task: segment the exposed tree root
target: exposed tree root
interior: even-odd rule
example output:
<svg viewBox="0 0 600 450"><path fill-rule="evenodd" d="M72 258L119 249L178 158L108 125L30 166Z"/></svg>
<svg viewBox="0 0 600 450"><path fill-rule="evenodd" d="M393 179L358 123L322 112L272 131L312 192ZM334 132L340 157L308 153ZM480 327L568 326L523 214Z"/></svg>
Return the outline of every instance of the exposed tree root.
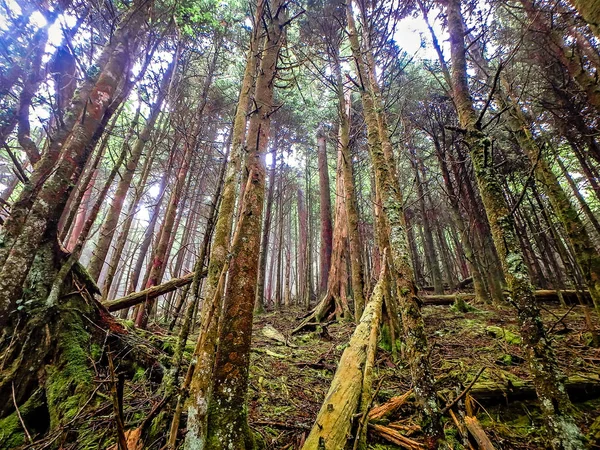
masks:
<svg viewBox="0 0 600 450"><path fill-rule="evenodd" d="M25 291L23 306L11 315L11 324L5 328L0 340L0 398L13 400L0 405L0 449L15 448L25 444L28 432L34 441L43 439L45 448L58 448L77 442L77 448L97 448L105 438L103 433L98 433L85 423L84 417L100 405L110 394L111 386L107 360L108 352L112 352L120 377L132 377L135 371L135 364L142 359L144 366L154 359L147 351L147 346L140 346L93 296L100 291L77 263L65 281L62 294L56 304L48 304L43 297L44 292ZM40 262L40 268L44 268L53 258ZM52 278L46 278L46 286L51 285ZM49 270L50 276L57 273Z"/></svg>

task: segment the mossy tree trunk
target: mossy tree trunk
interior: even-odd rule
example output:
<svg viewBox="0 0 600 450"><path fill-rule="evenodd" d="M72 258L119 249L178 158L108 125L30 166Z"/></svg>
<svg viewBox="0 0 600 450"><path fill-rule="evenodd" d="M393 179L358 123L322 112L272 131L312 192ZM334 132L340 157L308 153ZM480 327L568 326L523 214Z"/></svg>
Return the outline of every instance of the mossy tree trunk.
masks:
<svg viewBox="0 0 600 450"><path fill-rule="evenodd" d="M208 431L206 445L207 450L219 450L225 448L233 450L249 450L254 448L254 440L247 421L247 395L251 337L258 265L257 255L260 249L260 236L265 188L265 159L269 138L271 116L275 108L273 100L279 53L284 40L283 26L285 22L286 6L278 0L264 2L270 12L262 17L265 28L264 46L256 81L254 103L256 107L250 117L246 142L247 157L246 168L248 175L242 201L240 214L231 246L227 288L223 297L223 307L219 324L218 345L215 360L211 392L208 408Z"/></svg>
<svg viewBox="0 0 600 450"><path fill-rule="evenodd" d="M0 287L0 325L6 324L22 291L25 280L34 262L36 251L44 240L53 241L56 236L56 227L73 186L89 156L89 144L123 81L131 63L131 55L137 54L138 36L143 28L149 3L130 14L128 26L120 29L99 59L102 68L95 83L86 82L79 95L75 97L70 113L78 117L65 121L74 124L67 138L61 141L63 129L58 134L48 150L35 167L28 186L24 189L19 199L13 206L10 217L5 224L0 237Z"/></svg>
<svg viewBox="0 0 600 450"><path fill-rule="evenodd" d="M491 141L481 130L480 122L474 109L467 79L467 72L464 25L461 10L461 0L450 0L447 8L453 71L452 76L453 98L464 135L464 140L468 144L475 174L490 224L495 245L500 258L510 294L510 300L517 310L521 335L523 339L528 363L549 433L551 446L556 449L583 449L583 437L572 416L572 406L564 388L563 377L560 371L537 306L533 289L516 234L513 216L507 205L494 165L491 153Z"/></svg>
<svg viewBox="0 0 600 450"><path fill-rule="evenodd" d="M373 61L372 49L368 48L361 48L350 3L347 12L349 36L353 56L361 84L361 96L367 131L368 146L375 177L375 186L381 206L381 214L378 233L384 247L390 250L392 273L391 280L395 285L396 298L399 300L406 347L406 357L410 365L412 378L417 399L422 410L424 431L428 437L430 447L434 447L443 434L440 422L440 411L438 405L431 366L428 358L429 350L412 270L404 216L402 195L399 188L392 151L376 79L374 77L374 67L369 67L362 54L367 54L367 61ZM386 303L387 311L393 321L397 308L391 298Z"/></svg>
<svg viewBox="0 0 600 450"><path fill-rule="evenodd" d="M69 259L58 243L57 226L70 192L89 156L89 145L124 81L134 60L152 2L135 2L120 22L127 25L117 28L99 60L99 77L84 82L69 111L63 127L73 126L67 134L62 127L50 145L56 148L47 151L35 167L30 180L2 230L0 258L3 290L0 301L0 323L3 329L0 339L0 399L14 399L29 430L39 433L56 433L62 438L53 440L55 447L95 439L94 431L83 426L76 431L69 428L80 411L97 403L93 361L99 355L91 356L96 342L100 344L107 338L106 331L115 326L109 315L91 296L99 292L82 268L76 263L65 277L60 271ZM0 448L13 448L24 441L23 431L12 402L5 402L0 409ZM49 296L58 279L62 288L55 297Z"/></svg>
<svg viewBox="0 0 600 450"><path fill-rule="evenodd" d="M212 391L212 375L216 352L216 346L222 295L222 273L226 269L230 244L230 236L234 217L238 180L241 172L246 132L247 116L252 95L257 62L257 55L259 44L259 26L255 26L252 34L232 131L231 158L228 165L212 243L203 295L205 300L202 304L200 315L201 328L193 356L193 361L188 370L189 390L187 431L183 448L193 450L206 448L208 413L208 408ZM256 6L255 24L261 23L265 1L260 0ZM193 293L197 302L200 294L199 290Z"/></svg>

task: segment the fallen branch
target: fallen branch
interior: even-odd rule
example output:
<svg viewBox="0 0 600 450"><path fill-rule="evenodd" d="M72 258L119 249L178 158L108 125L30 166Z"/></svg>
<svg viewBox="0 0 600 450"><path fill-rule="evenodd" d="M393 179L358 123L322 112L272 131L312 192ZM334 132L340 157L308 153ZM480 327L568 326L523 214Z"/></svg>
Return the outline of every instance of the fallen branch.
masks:
<svg viewBox="0 0 600 450"><path fill-rule="evenodd" d="M114 300L108 301L101 303L111 312L131 307L148 300L155 298L173 291L179 288L192 283L195 272L191 272L179 278L174 278L162 284L137 292L128 295ZM201 274L201 278L206 277L206 270Z"/></svg>
<svg viewBox="0 0 600 450"><path fill-rule="evenodd" d="M374 433L383 438L403 448L410 450L418 450L426 448L420 443L404 436L397 431L391 428L381 425L369 423L369 427Z"/></svg>
<svg viewBox="0 0 600 450"><path fill-rule="evenodd" d="M478 379L481 375L485 369L487 367L483 366L479 371L469 385L455 398L452 402L442 409L441 414L445 414L449 410L469 392L473 387Z"/></svg>
<svg viewBox="0 0 600 450"><path fill-rule="evenodd" d="M368 416L369 420L380 420L388 416L399 409L403 405L404 405L413 392L412 389L402 395L394 397L385 403L376 407L372 408L369 412Z"/></svg>
<svg viewBox="0 0 600 450"><path fill-rule="evenodd" d="M466 427L477 443L480 449L485 450L495 450L495 448L483 429L476 417L466 416L464 419Z"/></svg>

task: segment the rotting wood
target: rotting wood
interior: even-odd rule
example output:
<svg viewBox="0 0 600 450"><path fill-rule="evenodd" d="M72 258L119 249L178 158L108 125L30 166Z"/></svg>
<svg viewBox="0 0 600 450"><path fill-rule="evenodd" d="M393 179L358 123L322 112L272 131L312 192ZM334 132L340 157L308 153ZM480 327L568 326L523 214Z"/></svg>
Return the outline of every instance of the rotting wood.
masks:
<svg viewBox="0 0 600 450"><path fill-rule="evenodd" d="M381 405L375 407L370 410L368 416L369 420L379 420L384 418L388 416L399 409L403 405L404 405L413 393L412 389L400 396L393 397L385 403Z"/></svg>
<svg viewBox="0 0 600 450"><path fill-rule="evenodd" d="M353 418L358 408L364 381L364 368L369 351L376 350L367 348L374 343L370 338L372 329L378 329L381 319L383 299L383 273L350 340L349 345L344 351L326 397L319 412L314 425L301 450L312 450L318 448L321 442L326 443L326 449L341 449L345 446L353 425Z"/></svg>
<svg viewBox="0 0 600 450"><path fill-rule="evenodd" d="M470 433L473 437L481 450L495 450L494 446L486 434L476 417L465 416L464 420L466 426Z"/></svg>

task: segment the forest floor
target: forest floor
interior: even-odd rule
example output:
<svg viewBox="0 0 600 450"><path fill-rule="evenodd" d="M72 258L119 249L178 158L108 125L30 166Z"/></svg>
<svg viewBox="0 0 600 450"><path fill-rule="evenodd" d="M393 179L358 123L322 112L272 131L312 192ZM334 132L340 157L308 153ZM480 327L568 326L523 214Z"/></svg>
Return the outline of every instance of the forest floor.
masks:
<svg viewBox="0 0 600 450"><path fill-rule="evenodd" d="M447 306L429 306L422 308L432 349L431 358L442 402L444 406L459 393L485 368L470 391L472 400L465 406L474 412L496 448L509 449L546 449L546 441L541 431L541 417L534 401L535 395L529 379L514 311L509 307L478 306L465 314ZM290 336L291 331L297 324L302 310L288 310L263 314L255 320L249 394L251 427L263 436L268 449L298 449L308 434L325 396L341 355L353 331L352 323L333 323L316 331ZM543 319L550 332L561 369L569 377L567 384L571 396L578 406L576 417L585 434L592 428L600 435L600 420L592 427L594 420L600 417L600 349L591 347L581 307L563 308L557 305L543 304L542 309ZM374 406L410 390L409 368L403 366L401 357L394 358L390 350L379 347L377 358L374 386L378 388ZM416 420L416 408L410 400L389 420L410 431L406 435L418 442L421 437L411 426ZM454 448L462 448L460 436L453 420L447 417L444 425L447 438L456 441ZM265 327L274 327L286 337L289 345L267 338L263 332ZM373 449L401 448L386 443L375 435L369 441ZM593 312L593 321L598 324L598 316Z"/></svg>
<svg viewBox="0 0 600 450"><path fill-rule="evenodd" d="M462 313L449 306L424 306L423 311L431 349L431 358L442 406L448 404L468 387L467 402L458 402L457 416L466 411L476 416L496 449L545 449L547 445L527 368L514 310L510 307L477 305ZM346 322L329 324L313 331L291 336L304 312L294 308L260 315L255 319L250 372L249 401L250 426L261 435L267 450L297 450L308 435L328 390L339 360L354 330L354 324ZM590 346L590 336L586 331L582 306L563 308L556 304L543 303L541 307L544 322L550 334L561 369L568 378L567 389L577 407L576 418L584 433L597 436L590 448L600 449L600 349ZM162 364L168 366L178 337L153 324L150 331L133 330L126 321L133 345L145 347L152 365L137 368L135 377L125 384L124 408L125 428L139 427L161 401L160 381L163 373ZM381 405L393 397L407 393L411 386L409 370L403 363L401 342L394 357L390 348L378 348L373 384L376 394L373 406ZM392 427L416 442L424 442L416 425L418 411L411 397L399 409L379 424ZM107 440L115 439L111 397L107 397L94 414L80 417L104 434ZM444 427L447 439L455 449L478 447L474 442L469 446L451 416L444 416ZM372 450L400 449L370 432L369 445ZM164 431L156 429L157 440L147 448L159 448ZM186 349L187 358L193 352L195 336L191 336ZM600 322L597 314L593 312L592 319L597 327ZM283 343L271 338L274 333ZM97 379L99 385L108 381Z"/></svg>

